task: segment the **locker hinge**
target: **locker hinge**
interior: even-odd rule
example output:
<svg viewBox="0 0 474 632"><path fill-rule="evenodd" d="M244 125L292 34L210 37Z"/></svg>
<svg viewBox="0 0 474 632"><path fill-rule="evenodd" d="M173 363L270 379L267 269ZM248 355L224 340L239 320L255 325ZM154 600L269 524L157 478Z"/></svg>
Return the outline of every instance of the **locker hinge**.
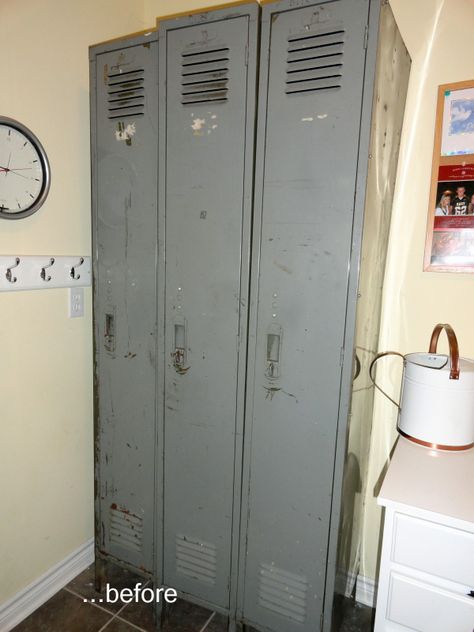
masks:
<svg viewBox="0 0 474 632"><path fill-rule="evenodd" d="M366 49L367 49L368 43L368 25L365 26L364 39L364 43L363 48Z"/></svg>
<svg viewBox="0 0 474 632"><path fill-rule="evenodd" d="M344 349L345 348L341 347L340 352L340 364L341 368L343 366L344 358Z"/></svg>
<svg viewBox="0 0 474 632"><path fill-rule="evenodd" d="M249 49L248 45L246 45L245 50L245 65L248 66L249 54Z"/></svg>

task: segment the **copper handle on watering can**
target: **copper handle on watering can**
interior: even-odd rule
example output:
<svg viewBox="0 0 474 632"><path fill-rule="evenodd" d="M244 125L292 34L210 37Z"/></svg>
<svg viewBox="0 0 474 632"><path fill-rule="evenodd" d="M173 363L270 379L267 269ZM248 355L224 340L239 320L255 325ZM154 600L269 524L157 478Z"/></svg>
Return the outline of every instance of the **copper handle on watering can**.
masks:
<svg viewBox="0 0 474 632"><path fill-rule="evenodd" d="M450 366L451 368L449 378L452 379L459 379L459 349L457 339L454 331L448 323L442 324L438 323L435 327L432 333L429 349L429 353L435 354L437 351L437 345L440 333L444 329L448 337L449 347Z"/></svg>

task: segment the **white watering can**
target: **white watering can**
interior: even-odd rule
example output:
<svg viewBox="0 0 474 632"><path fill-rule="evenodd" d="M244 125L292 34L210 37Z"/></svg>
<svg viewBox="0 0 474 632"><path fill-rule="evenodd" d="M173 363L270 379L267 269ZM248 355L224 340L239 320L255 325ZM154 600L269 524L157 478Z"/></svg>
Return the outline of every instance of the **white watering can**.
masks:
<svg viewBox="0 0 474 632"><path fill-rule="evenodd" d="M437 324L432 334L428 353L411 353L404 356L397 352L390 351L377 354L370 366L369 373L374 386L399 408L398 431L401 435L414 442L434 449L451 450L465 450L474 446L474 360L459 357L458 341L450 324ZM378 359L388 355L398 355L404 359L404 370L402 380L400 404L393 400L377 385L373 376L373 369ZM445 329L449 344L449 356L437 353L437 345L440 333Z"/></svg>

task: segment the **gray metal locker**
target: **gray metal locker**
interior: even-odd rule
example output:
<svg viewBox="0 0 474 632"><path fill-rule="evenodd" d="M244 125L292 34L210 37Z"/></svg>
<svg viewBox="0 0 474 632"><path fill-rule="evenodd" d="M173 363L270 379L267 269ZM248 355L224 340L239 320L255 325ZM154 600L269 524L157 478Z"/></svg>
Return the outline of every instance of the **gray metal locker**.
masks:
<svg viewBox="0 0 474 632"><path fill-rule="evenodd" d="M258 629L285 632L329 630L330 623L342 473L351 377L358 265L361 237L380 0L339 0L320 2L305 0L284 0L263 6L254 212L255 216L252 263L248 371L243 482L243 498L238 618Z"/></svg>
<svg viewBox="0 0 474 632"><path fill-rule="evenodd" d="M91 120L94 293L95 420L96 446L96 558L111 556L141 572L152 574L154 567L154 476L156 425L155 369L156 354L157 173L158 128L157 101L157 35L153 33L91 47Z"/></svg>
<svg viewBox="0 0 474 632"><path fill-rule="evenodd" d="M231 615L235 608L246 353L248 278L251 220L258 5L243 4L224 9L160 22L160 288L164 288L165 302L161 316L164 333L159 390L165 394L159 405L163 451L158 471L164 482L157 520L157 541L163 542L163 558L160 565L163 584L174 587L186 598Z"/></svg>

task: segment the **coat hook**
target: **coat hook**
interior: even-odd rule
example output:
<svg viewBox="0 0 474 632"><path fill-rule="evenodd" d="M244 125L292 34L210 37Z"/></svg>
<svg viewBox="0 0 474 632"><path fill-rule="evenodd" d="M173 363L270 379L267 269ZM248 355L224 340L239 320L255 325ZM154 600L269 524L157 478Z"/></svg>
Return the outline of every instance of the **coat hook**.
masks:
<svg viewBox="0 0 474 632"><path fill-rule="evenodd" d="M20 258L16 256L15 260L15 264L7 268L5 275L8 282L13 283L17 282L17 277L13 276L12 273L12 269L16 268L20 263Z"/></svg>
<svg viewBox="0 0 474 632"><path fill-rule="evenodd" d="M49 264L42 267L40 275L43 280L43 281L48 282L52 279L50 275L46 276L46 269L51 267L54 264L55 260L54 258L50 258L50 262Z"/></svg>
<svg viewBox="0 0 474 632"><path fill-rule="evenodd" d="M84 262L84 258L82 256L79 261L76 265L71 267L70 272L70 277L74 280L78 280L80 279L80 275L76 273L77 268L81 266Z"/></svg>

